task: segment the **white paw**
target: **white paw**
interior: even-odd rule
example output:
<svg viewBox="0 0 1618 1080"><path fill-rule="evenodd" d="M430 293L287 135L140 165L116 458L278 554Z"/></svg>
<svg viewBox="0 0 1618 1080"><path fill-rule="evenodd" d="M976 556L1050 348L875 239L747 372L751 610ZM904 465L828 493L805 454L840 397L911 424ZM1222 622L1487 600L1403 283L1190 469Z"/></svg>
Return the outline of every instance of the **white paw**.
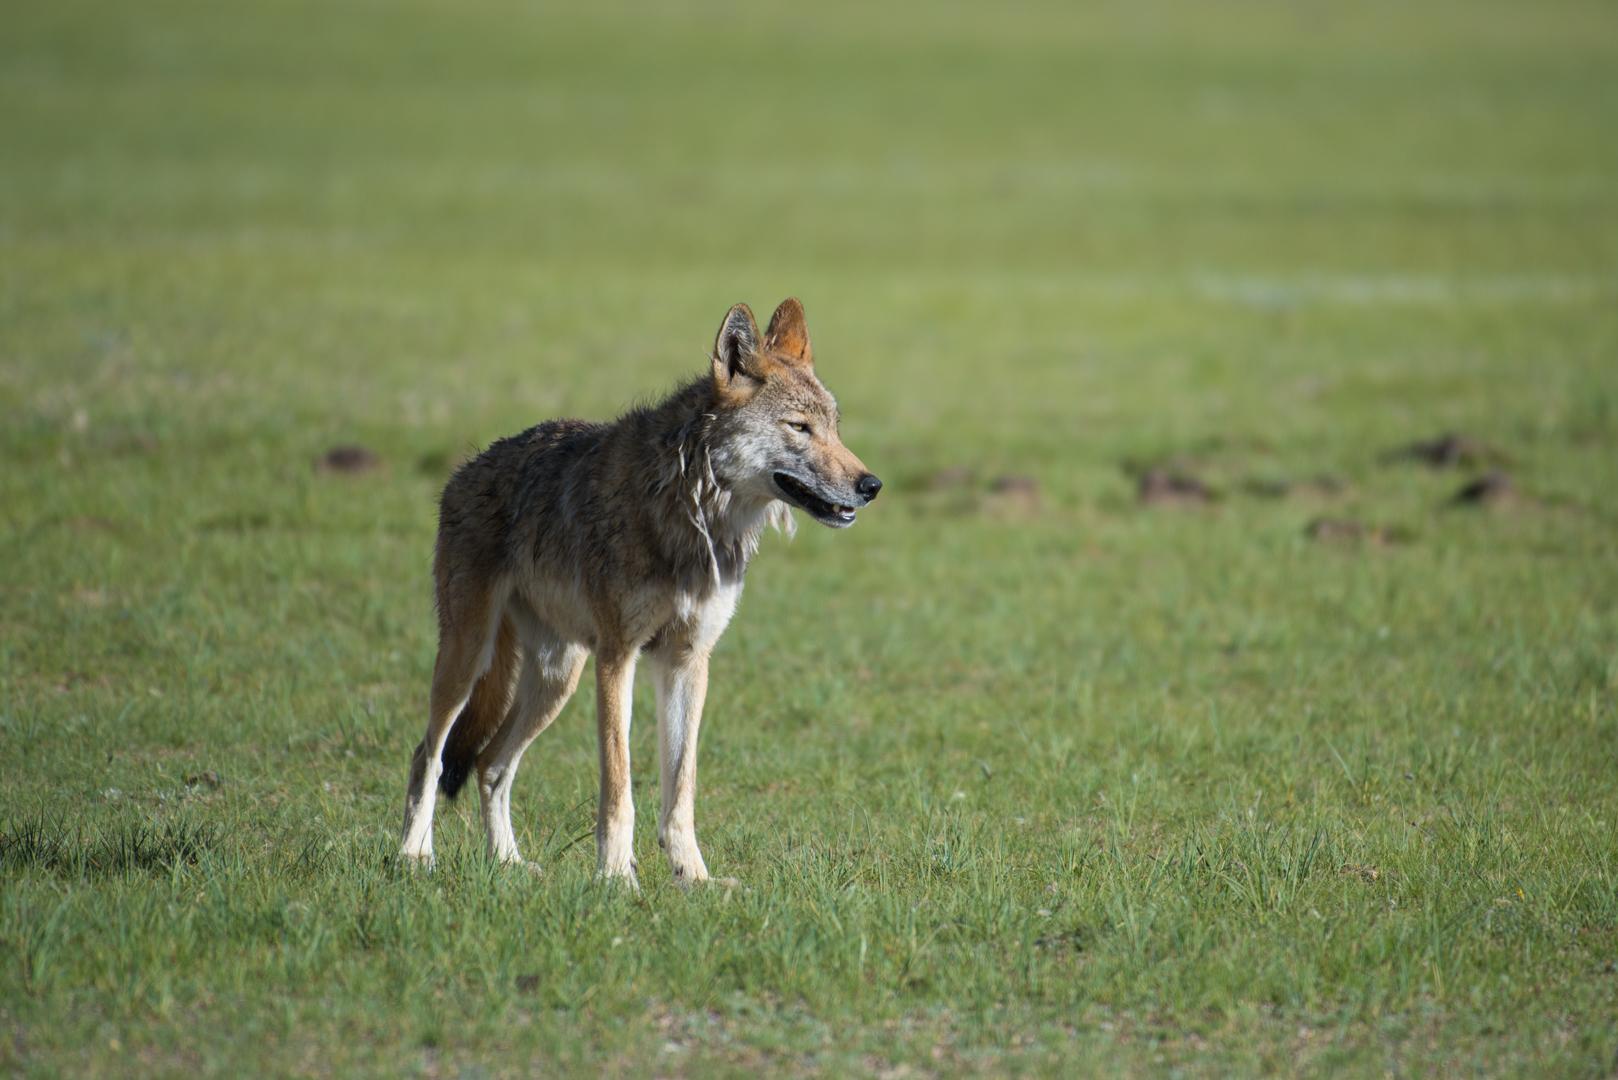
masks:
<svg viewBox="0 0 1618 1080"><path fill-rule="evenodd" d="M432 850L401 850L398 857L401 864L413 870L424 872L429 872L434 869L435 862Z"/></svg>
<svg viewBox="0 0 1618 1080"><path fill-rule="evenodd" d="M605 880L624 880L638 891L637 869L633 856L632 818L617 827L610 827L603 833L598 833L598 878Z"/></svg>
<svg viewBox="0 0 1618 1080"><path fill-rule="evenodd" d="M721 890L727 893L740 887L740 881L733 877L711 877L705 871L699 876L683 873L681 868L675 868L673 880L675 884L683 890L689 892L699 890Z"/></svg>
<svg viewBox="0 0 1618 1080"><path fill-rule="evenodd" d="M635 866L632 860L621 866L602 865L598 870L597 879L605 883L612 884L626 884L634 892L640 892Z"/></svg>
<svg viewBox="0 0 1618 1080"><path fill-rule="evenodd" d="M676 885L684 889L709 881L710 876L693 833L681 833L670 833L663 842L669 861L673 879Z"/></svg>

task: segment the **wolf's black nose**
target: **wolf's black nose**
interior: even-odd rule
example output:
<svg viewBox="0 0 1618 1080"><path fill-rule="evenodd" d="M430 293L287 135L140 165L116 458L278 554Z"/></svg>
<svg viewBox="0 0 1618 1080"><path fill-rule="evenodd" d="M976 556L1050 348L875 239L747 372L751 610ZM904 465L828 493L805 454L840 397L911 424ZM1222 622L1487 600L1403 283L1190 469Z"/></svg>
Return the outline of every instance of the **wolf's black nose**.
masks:
<svg viewBox="0 0 1618 1080"><path fill-rule="evenodd" d="M857 493L861 495L867 502L873 501L882 487L882 481L873 474L866 474L859 479L855 485Z"/></svg>

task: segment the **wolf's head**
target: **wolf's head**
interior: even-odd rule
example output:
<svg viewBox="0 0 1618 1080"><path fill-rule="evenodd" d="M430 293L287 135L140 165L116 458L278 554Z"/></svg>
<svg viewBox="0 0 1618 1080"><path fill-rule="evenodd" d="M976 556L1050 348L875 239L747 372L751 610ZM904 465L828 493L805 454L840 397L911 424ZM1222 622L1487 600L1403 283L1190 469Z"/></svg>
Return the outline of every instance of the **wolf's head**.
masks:
<svg viewBox="0 0 1618 1080"><path fill-rule="evenodd" d="M816 377L802 304L790 297L778 306L765 333L760 335L750 309L743 303L731 308L718 332L712 355L712 375L718 406L715 422L716 441L710 447L716 474L735 494L762 500L779 499L800 508L825 525L839 529L854 524L857 509L874 499L883 485L841 441L838 431L839 411L835 399Z"/></svg>

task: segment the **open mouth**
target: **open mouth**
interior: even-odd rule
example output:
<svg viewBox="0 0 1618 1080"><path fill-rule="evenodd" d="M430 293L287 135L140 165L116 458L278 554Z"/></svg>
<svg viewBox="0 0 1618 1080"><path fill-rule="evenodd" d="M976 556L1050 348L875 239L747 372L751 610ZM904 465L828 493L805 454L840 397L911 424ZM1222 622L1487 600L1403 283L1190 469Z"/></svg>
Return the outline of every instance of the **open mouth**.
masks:
<svg viewBox="0 0 1618 1080"><path fill-rule="evenodd" d="M778 490L790 501L824 524L840 528L853 524L856 517L855 507L831 502L820 497L803 482L784 472L775 472L773 478Z"/></svg>

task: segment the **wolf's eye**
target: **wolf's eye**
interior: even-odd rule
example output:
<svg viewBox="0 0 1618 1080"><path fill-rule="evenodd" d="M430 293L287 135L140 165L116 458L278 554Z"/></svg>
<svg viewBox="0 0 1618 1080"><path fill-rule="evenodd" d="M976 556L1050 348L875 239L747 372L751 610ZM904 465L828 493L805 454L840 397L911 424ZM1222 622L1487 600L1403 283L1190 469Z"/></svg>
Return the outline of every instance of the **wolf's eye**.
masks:
<svg viewBox="0 0 1618 1080"><path fill-rule="evenodd" d="M811 433L811 428L809 424L803 422L793 421L786 421L787 425L793 430L799 433L807 435Z"/></svg>

